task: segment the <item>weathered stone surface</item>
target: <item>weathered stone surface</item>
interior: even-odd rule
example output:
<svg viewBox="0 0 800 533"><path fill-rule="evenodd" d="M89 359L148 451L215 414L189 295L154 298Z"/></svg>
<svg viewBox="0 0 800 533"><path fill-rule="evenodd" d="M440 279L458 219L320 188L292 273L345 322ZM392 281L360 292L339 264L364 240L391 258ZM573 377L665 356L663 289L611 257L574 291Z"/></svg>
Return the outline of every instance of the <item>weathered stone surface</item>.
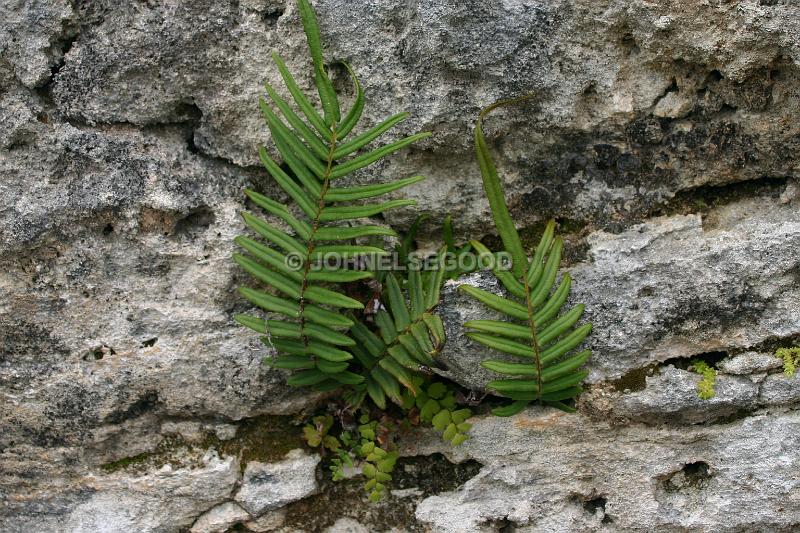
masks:
<svg viewBox="0 0 800 533"><path fill-rule="evenodd" d="M279 531L283 526L285 518L285 510L279 509L274 511L268 512L254 520L245 523L244 525L247 530L256 532L257 533L263 533L275 531Z"/></svg>
<svg viewBox="0 0 800 533"><path fill-rule="evenodd" d="M342 518L330 527L326 529L324 533L369 533L370 530L355 520L347 518Z"/></svg>
<svg viewBox="0 0 800 533"><path fill-rule="evenodd" d="M422 236L435 241L441 218L452 212L458 233L475 237L493 232L471 148L470 127L479 108L502 97L536 92L530 102L492 115L485 127L504 179L512 214L529 239L538 220L554 215L573 233L575 294L595 326L592 386L609 394L588 396L580 408L616 419L622 409L643 422L610 426L582 415L551 424L482 420L464 450L450 450L435 438L423 453L446 451L453 458L474 457L488 466L459 496L446 495L422 505L419 516L436 527L535 530L628 529L789 530L799 521L792 475L797 431L793 409L800 400L796 380L770 373L775 362L737 358L722 361L720 371L753 377L757 399L743 377L720 378L720 401L696 405L692 376L675 377L675 390L665 390L663 374L642 391L616 392L610 381L670 359L711 351L759 349L800 334L797 200L800 28L797 5L773 1L689 3L604 0L397 3L384 0L314 0L329 58L352 63L368 95L365 125L404 108L413 114L396 134L432 129L435 137L377 167L374 177L388 178L425 172L430 178L408 191L432 217ZM269 139L255 104L263 81L279 82L268 52L278 49L306 88L310 86L305 45L294 3L277 0L137 2L0 1L0 399L0 529L4 531L181 531L234 494L238 474L232 460L107 473L99 465L151 453L169 433L195 443L232 437L238 420L266 413L297 412L314 397L285 387L282 373L264 369L259 341L231 322L232 315L247 308L232 290L245 279L229 262L246 185L280 197L257 164L257 145ZM485 311L448 291L443 308L451 347L444 356L455 379L478 389L488 376L476 365L485 354L464 339L460 323ZM740 404L748 418L725 424L682 427L684 423L716 420ZM383 221L401 231L415 210L391 211ZM247 522L249 528L280 528L280 512ZM335 83L346 95L350 86L340 65L332 65ZM651 219L678 193L666 210L704 214ZM558 462L566 450L578 451L569 462Z"/></svg>
<svg viewBox="0 0 800 533"><path fill-rule="evenodd" d="M264 464L254 461L248 463L243 475L242 486L236 494L235 499L251 514L255 516L280 507L315 493L319 489L316 477L316 467L320 460L318 455L309 455L298 449L290 452L282 462Z"/></svg>
<svg viewBox="0 0 800 533"><path fill-rule="evenodd" d="M618 234L599 232L588 236L590 260L568 269L574 281L571 302L586 304L584 319L595 326L585 345L593 350L591 381L620 378L627 372L675 357L687 357L708 352L747 348L771 338L790 337L800 333L800 290L797 279L800 257L794 252L800 245L800 223L797 199L782 205L767 199L748 199L725 206L703 217L696 215L657 218ZM443 291L442 315L448 318L448 342L440 357L456 380L473 388L485 382L486 373L478 369L481 359L496 358L496 353L464 338L457 324L481 316L481 307L454 289L460 283L470 283L492 291L499 290L491 273L483 272L450 284ZM498 318L497 313L485 311L483 318Z"/></svg>
<svg viewBox="0 0 800 533"><path fill-rule="evenodd" d="M506 357L501 353L491 352L488 348L468 338L465 334L464 324L471 320L482 319L505 320L504 315L488 308L470 296L458 290L460 284L469 284L497 294L505 294L503 288L491 273L479 272L458 279L445 282L442 292L442 302L437 309L443 320L447 341L437 360L443 364L444 369L437 369L437 373L473 389L480 390L486 382L494 378L496 374L480 366L480 362L488 358L513 360L511 356Z"/></svg>
<svg viewBox="0 0 800 533"><path fill-rule="evenodd" d="M13 71L15 77L27 87L35 87L49 81L51 74L51 68L63 59L62 42L76 35L78 30L73 10L72 3L66 0L55 0L44 2L34 2L23 0L5 0L0 6L0 63L7 63Z"/></svg>
<svg viewBox="0 0 800 533"><path fill-rule="evenodd" d="M133 531L150 532L175 531L190 526L200 513L228 498L239 476L238 461L234 458L219 459L215 454L210 454L204 460L205 464L202 468L173 470L168 464L156 472L139 477L130 477L124 474L98 478L88 480L86 489L89 493L85 501L74 508L59 526L55 527L51 531L81 532L92 531L117 532L121 533ZM37 516L18 517L37 525ZM22 526L17 531L28 529Z"/></svg>
<svg viewBox="0 0 800 533"><path fill-rule="evenodd" d="M614 415L645 423L676 422L693 424L712 420L736 414L741 410L751 409L755 406L759 391L759 387L746 377L737 377L718 375L714 385L715 395L709 399L701 399L698 394L697 385L701 377L694 373L666 366L655 376L646 378L646 390L623 395L613 409Z"/></svg>
<svg viewBox="0 0 800 533"><path fill-rule="evenodd" d="M404 131L431 129L439 136L385 170L391 176L423 170L432 180L411 190L424 209L438 217L452 211L466 232L489 219L467 135L478 109L501 98L535 92L534 102L490 121L489 129L503 133L501 164L513 199L512 209L520 222L530 222L552 214L601 223L653 209L677 192L705 184L718 184L794 172L797 140L782 123L798 115L796 6L780 4L717 5L604 1L535 2L518 0L490 5L474 0L456 3L400 4L382 1L352 2L326 0L315 3L330 58L349 61L360 75L370 101L366 114L371 123L400 108L413 113ZM298 72L308 72L303 39L294 4L267 0L236 3L182 2L172 5L111 4L100 9L82 8L78 16L90 22L77 37L54 81L56 106L69 117L90 122L126 122L146 124L199 118L194 144L206 152L242 164L257 164L255 146L266 138L255 103L264 79L278 81L268 53L277 48ZM348 88L343 69L335 69L337 83ZM708 24L699 21L722 21L709 38ZM392 213L394 221L407 220L409 213Z"/></svg>
<svg viewBox="0 0 800 533"><path fill-rule="evenodd" d="M786 405L795 404L800 402L800 380L796 376L790 377L780 374L774 374L767 377L761 385L760 394L760 401L765 404Z"/></svg>
<svg viewBox="0 0 800 533"><path fill-rule="evenodd" d="M640 425L614 426L579 415L567 415L553 409L531 408L511 419L473 417L473 437L462 446L467 456L484 464L482 472L457 491L427 498L417 508L417 517L438 532L496 531L502 526L516 531L689 530L742 531L757 527L777 531L790 530L800 518L800 506L795 496L799 483L791 465L799 460L800 413L762 413L730 424L657 428Z"/></svg>
<svg viewBox="0 0 800 533"><path fill-rule="evenodd" d="M782 367L782 361L770 353L756 352L750 351L720 361L717 367L724 373L737 375L761 373L776 369Z"/></svg>
<svg viewBox="0 0 800 533"><path fill-rule="evenodd" d="M242 230L236 214L241 207L240 189L255 176L230 166L200 158L188 152L180 131L168 128L145 132L127 128L85 131L63 123L37 139L37 144L14 149L14 157L0 160L3 173L0 239L8 252L2 257L0 327L4 340L0 376L14 409L1 414L8 427L1 438L22 443L19 434L38 435L39 442L57 442L68 445L91 444L93 428L118 425L148 413L205 415L235 419L267 412L289 412L305 401L303 394L282 386L282 375L260 365L264 352L257 340L232 322L232 314L244 308L232 290L236 280L230 258L233 236ZM41 179L29 180L31 172Z"/></svg>
<svg viewBox="0 0 800 533"><path fill-rule="evenodd" d="M226 502L211 509L199 517L190 530L190 533L221 533L227 531L231 526L248 520L251 516L234 502Z"/></svg>

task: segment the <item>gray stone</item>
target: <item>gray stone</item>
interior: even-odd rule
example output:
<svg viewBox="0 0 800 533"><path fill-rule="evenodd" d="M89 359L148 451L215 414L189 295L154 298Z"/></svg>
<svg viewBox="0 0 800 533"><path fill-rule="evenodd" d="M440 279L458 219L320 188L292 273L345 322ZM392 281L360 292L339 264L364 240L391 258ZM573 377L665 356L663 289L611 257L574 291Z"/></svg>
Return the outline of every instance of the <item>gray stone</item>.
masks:
<svg viewBox="0 0 800 533"><path fill-rule="evenodd" d="M55 0L44 2L34 2L23 0L6 0L0 4L0 62L7 62L13 70L14 76L27 87L31 88L46 83L51 78L51 68L63 59L63 51L60 41L65 41L77 34L77 26L71 1L63 0Z"/></svg>
<svg viewBox="0 0 800 533"><path fill-rule="evenodd" d="M462 277L457 280L448 280L442 290L442 303L438 306L437 311L443 319L447 341L437 359L445 369L436 369L437 373L456 381L471 389L480 390L487 381L493 379L496 375L480 366L481 361L488 358L513 360L511 356L506 357L501 353L494 352L467 337L463 325L470 320L483 319L505 320L502 314L492 310L458 289L461 284L468 284L496 294L505 294L500 283L489 273L479 272Z"/></svg>
<svg viewBox="0 0 800 533"><path fill-rule="evenodd" d="M765 380L761 383L760 395L759 399L763 404L772 405L790 405L800 402L800 380L795 376L790 377L781 373L767 376Z"/></svg>
<svg viewBox="0 0 800 533"><path fill-rule="evenodd" d="M200 516L190 530L190 533L221 533L227 531L231 526L248 520L251 516L239 506L232 502L226 502L211 509Z"/></svg>
<svg viewBox="0 0 800 533"><path fill-rule="evenodd" d="M423 171L431 180L408 191L437 219L452 211L463 232L488 231L489 215L471 150L469 134L478 109L501 98L536 93L531 103L493 117L487 127L504 139L498 157L512 201L512 212L522 225L556 214L599 224L650 211L677 193L705 184L731 183L765 176L795 174L797 140L778 124L798 116L796 7L791 5L724 4L713 9L702 4L563 1L545 2L514 1L491 4L479 1L402 4L380 0L361 2L322 0L315 3L330 60L347 60L361 77L368 99L364 123L370 124L400 109L413 115L400 131L434 130L438 137L397 158L381 172L388 178ZM85 8L76 15L86 23L66 54L52 86L56 106L69 118L88 122L149 124L190 120L199 121L193 142L206 153L246 165L258 164L256 146L267 138L255 103L264 81L280 81L268 53L276 48L287 60L305 86L309 86L307 53L294 3L268 0L232 3L204 1L164 5L110 4L100 11ZM711 42L704 20L726 20ZM388 215L393 222L407 222L413 214L402 210ZM335 68L336 83L346 91L349 84L342 69ZM52 64L57 52L32 55L46 59L34 63Z"/></svg>
<svg viewBox="0 0 800 533"><path fill-rule="evenodd" d="M202 468L173 470L168 464L156 472L139 477L131 477L125 474L97 478L91 485L95 493L71 511L60 531L79 533L90 531L102 531L107 533L138 531L143 533L173 531L191 526L196 517L208 509L228 498L239 477L239 465L235 458L220 459L214 454L208 454Z"/></svg>
<svg viewBox="0 0 800 533"><path fill-rule="evenodd" d="M282 531L285 520L286 513L285 509L279 509L277 510L268 512L261 516L244 524L247 530L256 532L257 533L262 533L276 531Z"/></svg>
<svg viewBox="0 0 800 533"><path fill-rule="evenodd" d="M697 386L701 377L694 373L674 368L670 365L660 370L655 376L646 378L646 386L644 390L623 395L615 404L612 411L615 416L646 423L672 422L694 424L713 420L736 414L742 410L750 410L755 407L759 390L757 385L747 378L718 375L714 387L714 397L707 399L700 399Z"/></svg>
<svg viewBox="0 0 800 533"><path fill-rule="evenodd" d="M508 420L489 416L473 418L472 437L461 446L467 456L485 465L479 474L456 491L429 497L417 507L416 516L436 532L496 531L501 527L522 531L591 531L688 530L745 531L756 527L769 530L790 530L800 518L800 507L792 497L799 484L791 465L800 459L800 412L759 414L727 424L702 426L658 427L640 425L616 426L580 415L568 415L552 409L531 408Z"/></svg>
<svg viewBox="0 0 800 533"><path fill-rule="evenodd" d="M340 518L331 526L325 529L325 533L369 533L370 529L361 524L357 521L349 518Z"/></svg>
<svg viewBox="0 0 800 533"><path fill-rule="evenodd" d="M252 516L257 516L268 511L273 510L317 492L319 488L316 477L316 467L320 460L319 456L305 454L301 449L290 451L284 461L273 463L261 463L253 460L247 464L243 475L242 486L236 494L235 498Z"/></svg>
<svg viewBox="0 0 800 533"><path fill-rule="evenodd" d="M681 118L689 114L693 108L694 102L692 98L679 92L671 91L658 101L653 111L653 115L658 117L673 118Z"/></svg>
<svg viewBox="0 0 800 533"><path fill-rule="evenodd" d="M757 352L749 351L720 361L717 366L721 372L738 375L762 373L782 367L782 361L769 353Z"/></svg>
<svg viewBox="0 0 800 533"><path fill-rule="evenodd" d="M0 441L25 442L18 434L37 435L38 441L91 446L93 431L116 427L146 414L202 415L235 419L265 413L290 413L314 398L284 385L282 374L260 365L265 352L256 338L232 321L233 313L246 310L232 288L244 279L230 261L234 236L243 231L237 215L242 206L240 189L258 175L190 154L179 129L167 128L144 132L130 128L80 129L62 123L38 138L38 144L15 148L13 157L0 159L4 180L0 185L0 240L6 252L0 260L0 293L5 304L0 310L0 327L5 357L0 365L0 377L15 409L0 414L7 428ZM27 310L36 307L36 317Z"/></svg>

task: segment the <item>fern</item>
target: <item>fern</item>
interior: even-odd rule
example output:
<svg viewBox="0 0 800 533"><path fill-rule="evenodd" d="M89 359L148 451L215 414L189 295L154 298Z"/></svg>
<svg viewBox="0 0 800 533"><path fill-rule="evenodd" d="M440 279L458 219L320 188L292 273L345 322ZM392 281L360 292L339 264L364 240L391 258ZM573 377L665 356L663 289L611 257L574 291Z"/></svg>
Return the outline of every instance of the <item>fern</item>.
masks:
<svg viewBox="0 0 800 533"><path fill-rule="evenodd" d="M297 0L313 64L315 83L322 109L322 115L303 93L278 54L273 54L274 61L299 113L268 84L265 89L270 102L261 99L260 106L275 145L285 165L281 167L262 146L260 157L266 169L302 213L296 217L291 207L253 191L245 192L252 202L290 227L293 235L254 215L243 213L244 223L264 241L244 236L237 237L236 242L246 253L233 256L237 264L272 290L265 292L245 287L238 289L246 299L263 310L281 316L265 320L251 315L237 315L236 321L266 336L262 339L277 350L278 356L267 362L274 367L296 371L288 380L289 384L327 390L363 382L365 377L347 370L353 355L345 349L356 344L347 331L355 322L341 309L362 309L365 305L341 291L340 285L372 277L374 273L352 269L344 265L315 267L318 261L325 258L342 260L372 254L386 254L383 248L354 244L354 238L396 235L389 229L350 221L416 203L412 200L398 199L375 203L356 203L395 191L424 178L416 176L381 184L345 187L333 186L336 180L374 163L380 159L430 135L419 133L371 150L361 151L408 115L400 112L359 135L352 135L364 108L363 91L352 69L345 65L353 81L355 100L348 114L342 115L337 97L325 67L316 17L307 0ZM292 268L288 262L297 257L300 269Z"/></svg>
<svg viewBox="0 0 800 533"><path fill-rule="evenodd" d="M702 377L697 386L699 399L707 400L712 399L715 395L716 369L709 365L705 361L699 360L693 360L691 363L690 369Z"/></svg>
<svg viewBox="0 0 800 533"><path fill-rule="evenodd" d="M589 372L582 368L591 355L589 350L574 352L591 331L591 324L574 327L584 312L584 306L580 304L559 315L569 295L571 283L570 274L564 274L559 285L555 286L563 245L562 240L554 235L555 222L549 222L531 260L527 257L507 207L498 174L487 147L482 129L482 119L496 107L514 102L496 103L482 111L475 126L475 145L483 182L495 223L506 252L512 257L511 271L495 268L493 273L509 293L508 298L468 285L460 285L460 289L489 307L507 315L510 321L476 320L465 323L470 338L488 347L518 358L524 362L509 362L501 360L486 360L481 363L483 367L510 378L492 380L486 387L512 400L512 404L492 410L497 416L510 416L520 411L531 401L538 401L568 411L575 411L563 402L577 396L582 391L580 384ZM473 249L482 254L492 253L480 242L472 241Z"/></svg>
<svg viewBox="0 0 800 533"><path fill-rule="evenodd" d="M477 263L463 264L466 258L474 258L472 251L472 244L468 243L460 247L457 247L454 239L452 221L451 215L448 214L445 218L443 225L443 237L449 256L454 262L453 268L449 269L447 275L448 279L454 280L466 274L472 273L478 269Z"/></svg>
<svg viewBox="0 0 800 533"><path fill-rule="evenodd" d="M788 377L793 377L796 372L796 368L800 362L800 347L783 347L776 350L775 356L783 360L783 368L784 374Z"/></svg>
<svg viewBox="0 0 800 533"><path fill-rule="evenodd" d="M380 409L385 409L387 397L396 404L402 405L402 386L416 394L413 375L426 367L437 366L435 359L445 341L444 327L441 318L433 312L439 302L440 292L445 272L442 263L444 256L443 251L438 256L440 261L435 270L423 273L413 268L409 269L404 291L395 274L386 275L386 298L389 308L377 310L374 319L379 333L373 332L364 322L358 322L352 326L351 333L358 343L350 348L364 369L365 383L354 403L358 405L366 393Z"/></svg>

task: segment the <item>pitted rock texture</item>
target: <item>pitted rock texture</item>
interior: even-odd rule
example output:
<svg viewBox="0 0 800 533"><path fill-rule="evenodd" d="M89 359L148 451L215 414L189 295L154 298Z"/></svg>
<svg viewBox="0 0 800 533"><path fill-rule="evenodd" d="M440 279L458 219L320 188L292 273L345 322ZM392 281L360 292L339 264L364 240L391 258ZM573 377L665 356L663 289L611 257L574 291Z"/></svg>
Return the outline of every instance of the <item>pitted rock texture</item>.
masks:
<svg viewBox="0 0 800 533"><path fill-rule="evenodd" d="M429 177L407 191L431 217L421 233L425 246L437 241L441 220L451 212L459 236L492 238L493 228L471 147L471 127L479 109L499 99L533 93L529 101L496 112L486 122L487 137L505 183L511 211L527 240L535 238L540 221L555 216L569 236L569 269L575 279L573 300L587 303L586 319L595 323L591 384L572 419L532 410L510 422L481 418L464 450L453 450L435 440L416 451L478 460L486 469L459 492L431 497L403 527L410 531L678 529L723 530L789 530L799 522L793 472L799 380L782 375L770 352L800 336L798 225L800 8L788 1L704 2L479 0L414 2L314 0L336 87L349 106L353 91L339 60L351 63L367 93L366 125L403 109L412 113L395 135L430 129L435 136L354 178L367 181L422 173ZM231 502L243 485L238 456L271 447L238 443L240 451L214 456L261 414L298 413L318 397L286 387L284 374L261 365L265 350L257 338L234 324L231 316L248 308L234 291L247 278L229 261L247 186L285 200L258 165L257 146L270 140L256 106L264 81L280 84L269 53L279 51L304 88L311 87L306 50L295 4L278 0L129 2L2 0L0 9L0 531L181 531L238 522L253 531L299 529L284 507L247 519ZM489 376L476 365L485 352L465 340L460 325L466 317L489 318L481 307L452 292L452 282L441 308L450 342L443 356L449 377L478 390ZM669 365L710 352L721 354L718 398L703 404L695 395L697 376ZM177 433L203 454L189 465L164 445ZM402 232L418 210L390 211L382 222ZM486 275L464 281L496 288ZM359 529L345 519L337 527Z"/></svg>
<svg viewBox="0 0 800 533"><path fill-rule="evenodd" d="M404 131L427 129L438 136L408 154L398 156L385 170L387 177L423 171L431 181L410 191L437 220L451 211L465 234L489 219L468 139L477 110L499 99L534 92L530 104L489 123L513 198L512 210L520 221L532 222L553 215L604 225L652 211L677 192L703 185L735 182L765 176L784 176L793 163L798 146L793 126L798 116L796 6L780 3L694 4L688 9L680 2L645 3L576 1L541 2L517 0L492 4L478 1L410 3L322 1L315 3L330 59L348 61L360 75L370 103L365 113L372 123L400 108L412 113ZM79 6L67 20L86 21L53 81L53 98L65 117L90 123L130 122L138 125L199 119L193 142L207 153L241 164L258 165L256 146L267 138L256 105L263 81L278 82L269 54L275 48L297 69L304 64L304 44L294 3L252 0L238 3L201 1L170 4L95 4ZM27 63L10 47L7 56L16 69ZM337 85L349 90L344 69L335 68ZM55 59L38 44L37 53L50 65ZM408 212L389 215L396 221L408 221Z"/></svg>
<svg viewBox="0 0 800 533"><path fill-rule="evenodd" d="M300 449L289 452L284 461L268 464L253 462L248 463L243 475L242 487L236 494L234 499L246 510L254 516L258 516L315 493L318 489L318 484L316 478L316 468L320 460L319 456L308 456Z"/></svg>
<svg viewBox="0 0 800 533"><path fill-rule="evenodd" d="M480 473L457 491L430 497L417 507L417 517L437 531L460 532L491 532L503 527L516 531L621 531L660 530L749 531L754 527L777 531L790 531L800 518L800 507L792 501L799 482L791 466L798 461L797 441L800 418L797 412L761 413L729 424L656 428L636 424L618 427L580 415L570 416L550 408L531 408L510 419L487 417L473 418L473 438L466 442L461 453L484 464Z"/></svg>

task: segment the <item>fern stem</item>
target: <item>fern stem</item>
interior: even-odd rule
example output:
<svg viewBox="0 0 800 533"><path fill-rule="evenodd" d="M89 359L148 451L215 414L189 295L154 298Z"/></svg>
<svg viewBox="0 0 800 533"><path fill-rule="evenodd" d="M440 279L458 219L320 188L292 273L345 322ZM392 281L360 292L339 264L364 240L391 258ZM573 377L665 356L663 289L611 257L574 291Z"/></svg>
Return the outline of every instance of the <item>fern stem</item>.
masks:
<svg viewBox="0 0 800 533"><path fill-rule="evenodd" d="M533 318L534 316L533 303L532 305L530 287L526 275L522 275L522 279L524 283L525 294L525 298L529 316L529 325L531 333L531 345L534 353L537 375L536 374L537 384L537 397L539 402L541 403L542 388L542 380L541 351L538 340L535 323Z"/></svg>
<svg viewBox="0 0 800 533"><path fill-rule="evenodd" d="M326 203L326 195L329 189L331 171L333 166L334 158L334 153L336 149L337 138L336 123L331 126L331 133L332 135L327 156L326 167L323 177L323 182L317 207L310 234L308 240L306 256L302 278L299 301L300 317L300 333L304 347L308 347L309 339L304 333L305 319L304 313L305 297L305 293L308 283L308 277L311 266L311 257L315 247L315 242L314 238L316 233L319 228L321 215ZM312 355L312 359L317 358Z"/></svg>

